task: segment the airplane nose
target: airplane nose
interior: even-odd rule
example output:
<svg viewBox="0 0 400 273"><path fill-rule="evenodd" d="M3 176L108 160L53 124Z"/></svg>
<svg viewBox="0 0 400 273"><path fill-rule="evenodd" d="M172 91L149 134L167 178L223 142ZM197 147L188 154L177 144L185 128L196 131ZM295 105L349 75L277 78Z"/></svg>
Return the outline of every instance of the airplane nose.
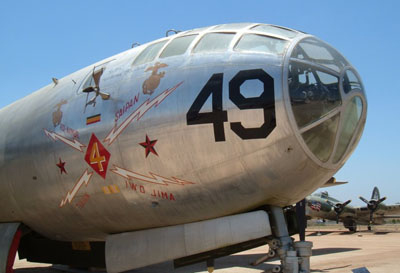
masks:
<svg viewBox="0 0 400 273"><path fill-rule="evenodd" d="M333 169L346 160L354 149L359 140L365 124L367 103L363 85L357 71L339 52L329 45L313 37L307 37L298 42L289 49L286 58L287 89L289 98L286 102L290 120L295 130L296 135L306 153L315 161L322 166Z"/></svg>

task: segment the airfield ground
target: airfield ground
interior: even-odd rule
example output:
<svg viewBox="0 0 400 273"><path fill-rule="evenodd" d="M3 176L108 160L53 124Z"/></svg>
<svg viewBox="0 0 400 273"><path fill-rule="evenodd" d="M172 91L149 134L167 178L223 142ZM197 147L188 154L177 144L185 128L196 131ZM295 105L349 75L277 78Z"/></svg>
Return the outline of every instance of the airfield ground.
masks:
<svg viewBox="0 0 400 273"><path fill-rule="evenodd" d="M372 232L368 232L365 226L359 227L360 232L354 233L350 233L341 225L317 226L308 227L306 240L314 242L313 255L311 259L311 272L351 272L355 269L365 267L372 273L400 273L400 225L387 225L374 227ZM270 263L265 263L255 267L251 266L250 263L265 255L269 248L265 246L215 260L215 273L261 273L271 268ZM196 272L203 273L207 273L207 269L204 263L185 267L174 270L171 262L169 262L131 271L128 273L192 273ZM79 273L87 271L70 270L63 267L32 263L17 259L14 267L16 273L49 273L72 272ZM273 264L278 264L278 261L274 261Z"/></svg>

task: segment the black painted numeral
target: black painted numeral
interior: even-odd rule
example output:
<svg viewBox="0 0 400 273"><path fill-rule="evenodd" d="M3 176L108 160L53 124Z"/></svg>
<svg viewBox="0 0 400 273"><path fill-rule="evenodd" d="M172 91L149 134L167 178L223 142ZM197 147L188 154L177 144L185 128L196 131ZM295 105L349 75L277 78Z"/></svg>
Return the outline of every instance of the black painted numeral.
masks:
<svg viewBox="0 0 400 273"><path fill-rule="evenodd" d="M187 113L187 125L193 125L213 123L215 140L216 141L225 141L224 127L223 123L227 121L227 111L223 111L222 97L223 74L219 73L213 75L202 89ZM201 109L209 97L212 94L212 112L200 113Z"/></svg>
<svg viewBox="0 0 400 273"><path fill-rule="evenodd" d="M250 139L259 139L266 138L273 130L276 126L275 109L274 84L274 79L262 69L255 69L239 71L229 82L229 98L240 110L249 109L263 109L264 113L264 122L262 126L258 128L246 128L239 122L230 122L231 130L237 134L240 138L245 140ZM202 89L195 100L187 113L187 125L209 124L213 124L215 141L225 141L224 122L228 122L227 111L223 111L222 95L223 87L223 73L213 74L213 75ZM246 80L260 80L263 84L263 92L257 97L252 97L246 98L241 93L240 87ZM199 113L202 107L203 107L210 95L212 95L212 112Z"/></svg>
<svg viewBox="0 0 400 273"><path fill-rule="evenodd" d="M243 139L255 139L266 138L276 126L275 113L274 86L273 78L261 69L257 69L253 70L247 70L238 72L235 76L229 83L229 98L240 110L249 109L264 109L264 124L258 128L244 128L240 122L233 122L230 124L232 129L237 135ZM247 80L254 80L255 78L263 83L263 93L258 97L245 98L240 91L240 86Z"/></svg>

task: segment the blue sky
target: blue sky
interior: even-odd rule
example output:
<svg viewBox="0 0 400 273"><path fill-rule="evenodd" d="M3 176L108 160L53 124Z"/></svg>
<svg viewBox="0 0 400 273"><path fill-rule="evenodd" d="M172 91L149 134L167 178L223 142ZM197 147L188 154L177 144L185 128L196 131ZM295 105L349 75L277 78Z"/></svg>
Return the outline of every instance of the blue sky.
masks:
<svg viewBox="0 0 400 273"><path fill-rule="evenodd" d="M362 77L367 92L368 104L368 114L366 127L358 147L347 163L335 176L340 180L350 181L347 185L328 189L331 194L342 200L352 199L354 205L361 205L358 195L370 198L372 190L375 185L379 187L381 194L388 197L387 203L400 202L400 181L399 177L400 159L399 137L400 133L400 66L400 28L400 1L350 1L346 0L326 1L317 0L297 1L292 0L282 1L251 0L243 1L211 1L207 0L197 1L103 1L99 0L35 1L1 0L0 5L0 108L5 106L50 83L52 77L60 78L95 62L128 49L135 42L144 43L164 36L166 30L173 28L183 30L224 23L241 22L254 22L269 23L289 27L313 34L337 48L356 68Z"/></svg>

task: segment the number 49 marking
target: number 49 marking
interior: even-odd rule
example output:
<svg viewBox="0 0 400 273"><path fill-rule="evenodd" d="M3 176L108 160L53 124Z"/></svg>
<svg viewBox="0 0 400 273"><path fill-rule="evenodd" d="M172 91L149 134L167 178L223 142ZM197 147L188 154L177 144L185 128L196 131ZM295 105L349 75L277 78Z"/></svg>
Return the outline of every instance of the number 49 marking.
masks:
<svg viewBox="0 0 400 273"><path fill-rule="evenodd" d="M229 81L229 99L240 109L264 109L264 122L262 126L258 128L246 128L239 122L230 122L231 130L237 134L242 139L259 139L266 138L276 126L275 111L274 86L274 79L262 69L255 69L240 71ZM198 95L187 113L187 125L209 124L213 124L215 141L225 141L224 122L228 122L227 111L223 110L222 94L223 90L223 73L218 73L212 75ZM247 98L242 95L240 91L240 87L246 80L260 80L263 84L263 92L257 97L251 97ZM202 108L210 95L212 95L212 112L199 113Z"/></svg>

